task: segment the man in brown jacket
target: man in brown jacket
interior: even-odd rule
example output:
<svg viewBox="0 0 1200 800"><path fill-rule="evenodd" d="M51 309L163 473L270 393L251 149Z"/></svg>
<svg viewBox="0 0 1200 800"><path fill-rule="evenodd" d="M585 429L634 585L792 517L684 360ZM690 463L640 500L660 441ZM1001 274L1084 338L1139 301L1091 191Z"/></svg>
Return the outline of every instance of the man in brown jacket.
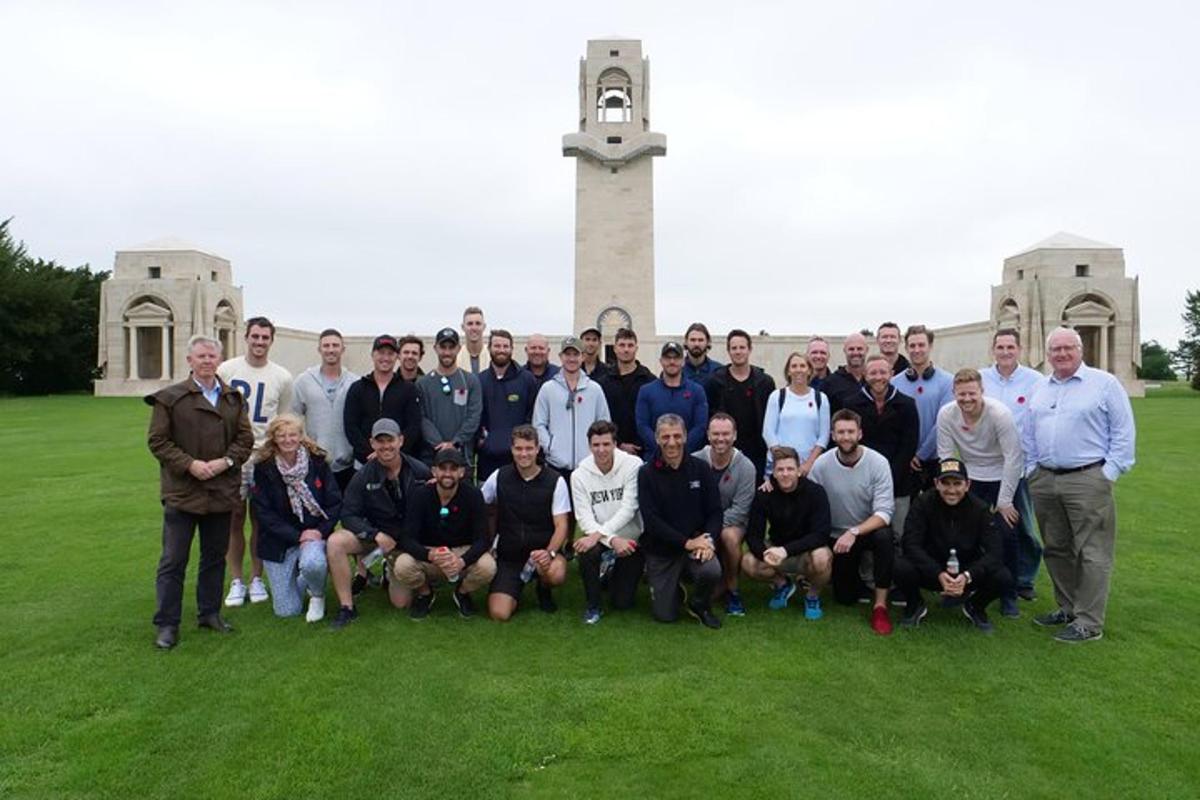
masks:
<svg viewBox="0 0 1200 800"><path fill-rule="evenodd" d="M233 630L219 614L231 513L240 499L240 466L249 457L254 439L241 394L215 376L221 357L220 342L199 334L188 341L187 361L192 375L143 399L153 407L148 436L148 447L161 464L161 492L164 516L162 550L156 578L157 610L153 620L157 628L156 646L165 650L176 646L182 610L183 585L192 539L198 526L200 534L200 562L197 581L198 626L225 633Z"/></svg>

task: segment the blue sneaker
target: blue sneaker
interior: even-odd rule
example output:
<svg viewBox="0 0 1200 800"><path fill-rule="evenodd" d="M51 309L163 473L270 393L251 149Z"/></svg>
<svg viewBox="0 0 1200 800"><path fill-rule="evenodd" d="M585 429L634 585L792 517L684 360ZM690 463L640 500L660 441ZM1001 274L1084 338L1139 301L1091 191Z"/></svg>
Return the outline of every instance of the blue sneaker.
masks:
<svg viewBox="0 0 1200 800"><path fill-rule="evenodd" d="M745 615L746 609L738 591L730 591L728 595L725 608L727 615L740 617Z"/></svg>
<svg viewBox="0 0 1200 800"><path fill-rule="evenodd" d="M601 620L602 614L601 609L597 607L588 607L583 614L583 621L585 624L592 625L596 624Z"/></svg>
<svg viewBox="0 0 1200 800"><path fill-rule="evenodd" d="M823 616L823 612L820 597L814 597L805 595L805 607L804 612L806 620L820 620Z"/></svg>
<svg viewBox="0 0 1200 800"><path fill-rule="evenodd" d="M785 583L774 590L769 601L769 607L773 610L781 610L786 608L790 599L796 591L795 582L789 579Z"/></svg>

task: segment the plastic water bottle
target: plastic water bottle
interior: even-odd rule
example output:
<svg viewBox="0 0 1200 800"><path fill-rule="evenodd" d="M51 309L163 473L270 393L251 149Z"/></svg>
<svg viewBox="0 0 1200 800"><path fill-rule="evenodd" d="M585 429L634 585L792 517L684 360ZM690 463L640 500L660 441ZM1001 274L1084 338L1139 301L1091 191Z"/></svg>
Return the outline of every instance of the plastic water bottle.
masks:
<svg viewBox="0 0 1200 800"><path fill-rule="evenodd" d="M457 572L453 574L446 576L449 583L453 584L459 582L460 576ZM438 552L443 554L451 552L448 547L444 546L437 548Z"/></svg>
<svg viewBox="0 0 1200 800"><path fill-rule="evenodd" d="M960 569L960 565L955 548L951 548L949 552L949 557L946 566L946 572L952 577L958 576Z"/></svg>
<svg viewBox="0 0 1200 800"><path fill-rule="evenodd" d="M616 562L617 556L614 550L610 549L605 549L602 553L600 559L600 576L602 579L608 576Z"/></svg>
<svg viewBox="0 0 1200 800"><path fill-rule="evenodd" d="M381 547L377 547L364 558L363 563L365 567L369 570L375 566L383 557L383 551Z"/></svg>
<svg viewBox="0 0 1200 800"><path fill-rule="evenodd" d="M531 556L527 561L522 570L519 577L523 583L527 583L531 581L536 573L536 565Z"/></svg>

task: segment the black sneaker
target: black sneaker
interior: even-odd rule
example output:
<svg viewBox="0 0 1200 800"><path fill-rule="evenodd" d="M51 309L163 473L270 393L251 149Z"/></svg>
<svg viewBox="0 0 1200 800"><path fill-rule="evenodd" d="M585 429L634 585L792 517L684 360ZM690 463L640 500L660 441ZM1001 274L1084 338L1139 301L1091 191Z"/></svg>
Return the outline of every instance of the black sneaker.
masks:
<svg viewBox="0 0 1200 800"><path fill-rule="evenodd" d="M419 620L426 618L430 612L435 598L435 594L431 591L425 594L414 594L409 611L410 619Z"/></svg>
<svg viewBox="0 0 1200 800"><path fill-rule="evenodd" d="M713 629L720 629L722 625L721 620L713 614L710 607L690 602L685 604L685 608L688 614L698 620L706 627Z"/></svg>
<svg viewBox="0 0 1200 800"><path fill-rule="evenodd" d="M1100 640L1104 633L1099 629L1089 629L1077 622L1073 622L1053 637L1055 641L1071 644Z"/></svg>
<svg viewBox="0 0 1200 800"><path fill-rule="evenodd" d="M476 611L472 596L470 594L458 591L453 591L452 597L460 616L465 619L474 616Z"/></svg>
<svg viewBox="0 0 1200 800"><path fill-rule="evenodd" d="M968 600L962 603L961 607L964 614L981 633L990 634L994 632L994 627L984 610L978 607L972 602Z"/></svg>
<svg viewBox="0 0 1200 800"><path fill-rule="evenodd" d="M542 611L546 613L553 613L557 611L558 607L554 599L550 588L538 582L536 592L539 606Z"/></svg>
<svg viewBox="0 0 1200 800"><path fill-rule="evenodd" d="M915 628L919 626L928 613L928 607L922 599L914 605L910 604L912 608L906 608L906 612L900 621L900 626L908 628Z"/></svg>
<svg viewBox="0 0 1200 800"><path fill-rule="evenodd" d="M337 614L330 624L330 628L336 630L343 628L358 618L358 614L355 607L340 606Z"/></svg>
<svg viewBox="0 0 1200 800"><path fill-rule="evenodd" d="M358 597L367 587L369 583L369 578L366 576L361 574L357 574L353 577L351 588L353 597Z"/></svg>
<svg viewBox="0 0 1200 800"><path fill-rule="evenodd" d="M1026 587L1019 587L1017 590L1017 595L1021 600L1028 601L1033 601L1037 599L1037 594L1035 588L1031 586Z"/></svg>
<svg viewBox="0 0 1200 800"><path fill-rule="evenodd" d="M1075 620L1075 616L1059 608L1052 612L1034 617L1033 622L1037 625L1043 627L1052 627L1069 624Z"/></svg>

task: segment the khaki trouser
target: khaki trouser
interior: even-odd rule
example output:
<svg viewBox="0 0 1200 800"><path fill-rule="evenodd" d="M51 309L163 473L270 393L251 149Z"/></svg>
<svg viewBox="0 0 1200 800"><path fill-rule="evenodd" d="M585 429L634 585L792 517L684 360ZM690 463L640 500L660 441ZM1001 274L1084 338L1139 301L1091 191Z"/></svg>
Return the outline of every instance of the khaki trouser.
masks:
<svg viewBox="0 0 1200 800"><path fill-rule="evenodd" d="M1103 630L1115 546L1116 516L1111 484L1098 466L1083 471L1058 475L1039 467L1029 479L1028 484L1044 545L1044 560L1060 608L1076 617L1079 623L1092 630Z"/></svg>
<svg viewBox="0 0 1200 800"><path fill-rule="evenodd" d="M445 581L446 577L438 566L430 562L419 561L407 553L401 553L395 560L393 566L393 574L397 582L412 590L418 589L427 582ZM470 593L489 584L494 576L496 569L495 561L489 553L485 553L476 561L467 567L461 577L461 591ZM469 550L469 545L451 548L454 554L461 557Z"/></svg>

